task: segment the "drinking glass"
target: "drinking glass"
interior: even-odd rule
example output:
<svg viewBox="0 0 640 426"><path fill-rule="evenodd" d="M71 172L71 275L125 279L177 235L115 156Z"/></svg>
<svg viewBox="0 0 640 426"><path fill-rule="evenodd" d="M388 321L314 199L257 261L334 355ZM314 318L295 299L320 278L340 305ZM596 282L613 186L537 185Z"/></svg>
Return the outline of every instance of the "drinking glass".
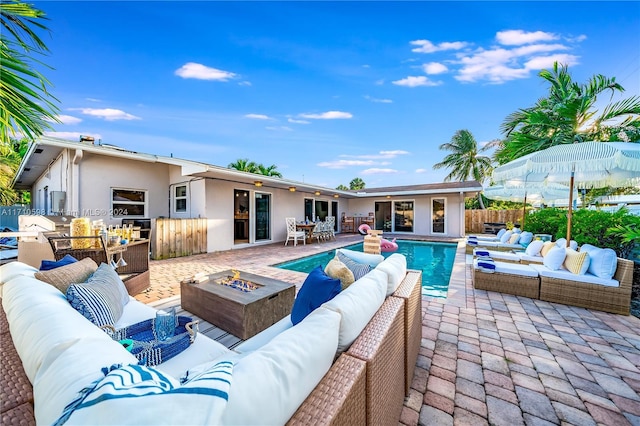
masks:
<svg viewBox="0 0 640 426"><path fill-rule="evenodd" d="M175 322L176 318L175 307L168 310L170 311L158 310L156 313L154 328L157 340L164 341L174 336L175 328Z"/></svg>

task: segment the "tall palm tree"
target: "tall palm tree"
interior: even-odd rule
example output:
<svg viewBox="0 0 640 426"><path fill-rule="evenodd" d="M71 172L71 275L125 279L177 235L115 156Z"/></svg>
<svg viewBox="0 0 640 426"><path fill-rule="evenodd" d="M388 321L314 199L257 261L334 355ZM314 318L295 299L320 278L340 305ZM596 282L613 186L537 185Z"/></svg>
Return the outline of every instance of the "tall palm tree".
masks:
<svg viewBox="0 0 640 426"><path fill-rule="evenodd" d="M42 62L29 56L35 54L44 55L49 52L46 46L36 33L36 30L49 30L38 21L46 19L44 12L28 4L13 0L0 0L0 26L3 30L0 36L0 141L8 144L11 137L24 136L33 140L51 127L49 121L58 122L57 117L58 107L53 103L58 101L48 91L49 82L42 74L33 69L33 61L42 66Z"/></svg>
<svg viewBox="0 0 640 426"><path fill-rule="evenodd" d="M548 96L538 100L534 106L516 111L508 116L500 127L506 138L493 156L500 165L514 159L555 145L586 141L624 141L629 142L640 141L640 96L634 96L605 106L600 114L593 108L599 95L605 92L616 93L625 91L614 79L599 75L592 76L586 84L579 84L573 81L566 65L560 65L556 62L551 70L542 70L538 75L550 84Z"/></svg>
<svg viewBox="0 0 640 426"><path fill-rule="evenodd" d="M349 190L349 188L342 184L341 184L336 187L337 190Z"/></svg>
<svg viewBox="0 0 640 426"><path fill-rule="evenodd" d="M364 189L365 187L365 183L361 178L357 177L350 181L350 188L351 190L355 190Z"/></svg>
<svg viewBox="0 0 640 426"><path fill-rule="evenodd" d="M480 155L480 152L486 151L486 147L478 148L478 144L472 134L467 130L460 130L455 133L450 142L440 145L439 149L444 150L451 151L441 162L434 165L434 169L450 168L451 172L444 178L444 181L458 180L462 181L473 179L481 183L489 176L492 170L491 160L489 156ZM481 193L478 193L478 200L481 208L485 209Z"/></svg>
<svg viewBox="0 0 640 426"><path fill-rule="evenodd" d="M276 171L277 167L276 165L265 166L262 164L258 164L257 169L255 173L261 174L266 176L277 177L282 178L282 174L277 170Z"/></svg>
<svg viewBox="0 0 640 426"><path fill-rule="evenodd" d="M241 171L253 173L257 173L257 167L258 167L256 163L245 158L246 159L239 159L231 163L226 167Z"/></svg>

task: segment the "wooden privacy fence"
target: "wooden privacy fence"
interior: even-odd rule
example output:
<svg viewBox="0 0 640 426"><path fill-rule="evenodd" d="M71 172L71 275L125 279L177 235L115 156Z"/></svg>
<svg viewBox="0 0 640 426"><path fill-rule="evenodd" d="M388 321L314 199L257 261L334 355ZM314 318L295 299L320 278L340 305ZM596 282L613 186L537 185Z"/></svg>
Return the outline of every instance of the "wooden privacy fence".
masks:
<svg viewBox="0 0 640 426"><path fill-rule="evenodd" d="M496 222L505 223L509 222L516 223L522 223L523 213L522 209L517 210L465 210L465 233L483 233L484 229L484 222Z"/></svg>
<svg viewBox="0 0 640 426"><path fill-rule="evenodd" d="M156 260L180 257L203 253L207 253L207 219L203 218L185 219L157 218L159 219L152 219L151 228L151 258Z"/></svg>

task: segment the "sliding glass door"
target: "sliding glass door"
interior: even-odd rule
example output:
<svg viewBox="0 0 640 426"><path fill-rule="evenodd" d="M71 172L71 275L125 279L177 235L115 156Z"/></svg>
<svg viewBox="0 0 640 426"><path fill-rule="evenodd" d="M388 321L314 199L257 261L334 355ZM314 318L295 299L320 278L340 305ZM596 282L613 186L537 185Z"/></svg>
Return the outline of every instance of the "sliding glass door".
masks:
<svg viewBox="0 0 640 426"><path fill-rule="evenodd" d="M255 192L255 241L271 240L270 230L270 208L271 196L270 194Z"/></svg>
<svg viewBox="0 0 640 426"><path fill-rule="evenodd" d="M395 215L394 218L394 232L413 232L414 220L414 201L395 201L394 204Z"/></svg>
<svg viewBox="0 0 640 426"><path fill-rule="evenodd" d="M432 201L432 233L437 234L444 234L446 229L446 200L443 198L433 198Z"/></svg>

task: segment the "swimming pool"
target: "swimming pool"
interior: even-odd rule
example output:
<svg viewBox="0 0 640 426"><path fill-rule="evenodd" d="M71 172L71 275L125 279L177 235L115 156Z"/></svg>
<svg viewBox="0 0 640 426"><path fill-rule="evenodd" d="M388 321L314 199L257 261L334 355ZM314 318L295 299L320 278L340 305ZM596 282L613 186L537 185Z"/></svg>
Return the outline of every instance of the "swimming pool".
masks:
<svg viewBox="0 0 640 426"><path fill-rule="evenodd" d="M449 282L457 248L456 244L402 240L397 240L398 248L396 252L405 255L408 268L422 270L422 295L446 298ZM273 265L279 268L308 273L319 264L324 268L335 255L335 249L304 258ZM363 242L343 248L359 251L363 251ZM381 253L387 257L394 253Z"/></svg>

